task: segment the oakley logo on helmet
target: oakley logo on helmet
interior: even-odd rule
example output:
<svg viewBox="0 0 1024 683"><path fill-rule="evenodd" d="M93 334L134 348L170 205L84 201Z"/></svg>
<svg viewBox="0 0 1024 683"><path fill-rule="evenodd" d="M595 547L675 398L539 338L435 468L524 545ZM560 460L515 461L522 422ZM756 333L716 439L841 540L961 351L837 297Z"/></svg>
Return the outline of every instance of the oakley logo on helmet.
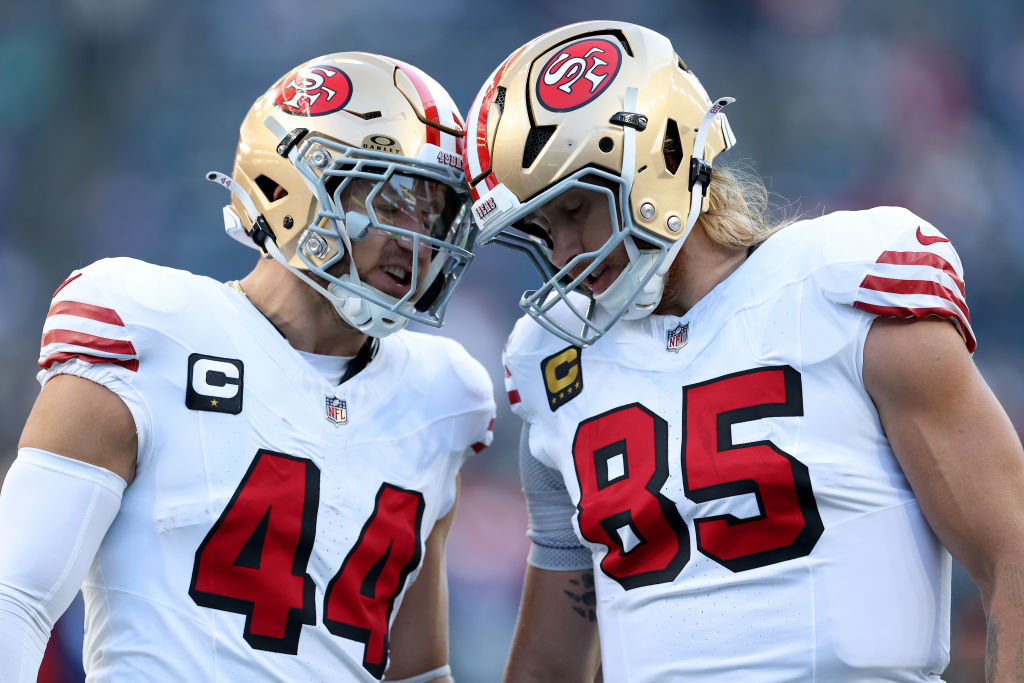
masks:
<svg viewBox="0 0 1024 683"><path fill-rule="evenodd" d="M347 104L352 94L352 84L348 76L342 71L333 67L317 65L301 68L282 79L274 103L288 113L305 116L317 116L329 114L339 110Z"/></svg>
<svg viewBox="0 0 1024 683"><path fill-rule="evenodd" d="M363 149L401 155L403 155L402 147L398 141L386 135L378 134L374 134L365 137L362 141L361 145Z"/></svg>
<svg viewBox="0 0 1024 683"><path fill-rule="evenodd" d="M621 52L617 45L605 39L585 39L562 48L548 62L542 70L537 82L537 96L541 105L552 111L569 111L581 107L599 96L613 81L621 64Z"/></svg>

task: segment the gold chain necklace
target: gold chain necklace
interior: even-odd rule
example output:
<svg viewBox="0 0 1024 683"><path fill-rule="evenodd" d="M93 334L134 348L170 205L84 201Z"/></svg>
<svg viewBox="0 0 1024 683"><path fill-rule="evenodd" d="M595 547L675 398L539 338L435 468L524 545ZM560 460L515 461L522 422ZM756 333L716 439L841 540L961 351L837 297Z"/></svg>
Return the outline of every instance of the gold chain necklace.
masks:
<svg viewBox="0 0 1024 683"><path fill-rule="evenodd" d="M238 292L243 296L247 298L247 295L243 288L238 280L232 280L225 283Z"/></svg>

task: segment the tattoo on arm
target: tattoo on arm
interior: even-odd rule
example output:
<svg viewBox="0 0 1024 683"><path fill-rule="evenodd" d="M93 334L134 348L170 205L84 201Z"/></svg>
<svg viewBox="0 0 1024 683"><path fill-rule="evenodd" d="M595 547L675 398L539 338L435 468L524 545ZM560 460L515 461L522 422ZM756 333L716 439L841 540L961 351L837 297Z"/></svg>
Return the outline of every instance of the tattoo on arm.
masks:
<svg viewBox="0 0 1024 683"><path fill-rule="evenodd" d="M1022 637L1018 643L1017 651L1015 657L1013 672L1011 680L1016 681L1024 681L1024 637Z"/></svg>
<svg viewBox="0 0 1024 683"><path fill-rule="evenodd" d="M565 595L572 601L572 608L577 614L591 622L596 622L596 596L592 571L586 571L581 576L581 580L572 579L568 582L573 587L564 591Z"/></svg>
<svg viewBox="0 0 1024 683"><path fill-rule="evenodd" d="M988 620L986 644L985 671L985 677L986 681L990 681L995 680L995 676L998 666L998 637L1002 630L995 618L991 617Z"/></svg>
<svg viewBox="0 0 1024 683"><path fill-rule="evenodd" d="M1024 611L1024 568L1015 565L1008 567L1005 572L1005 584L1009 599L1015 609ZM1011 680L1018 681L1024 681L1024 635L1019 640L1014 659L1014 663ZM986 674L995 674L995 669L994 665L991 670L986 670Z"/></svg>

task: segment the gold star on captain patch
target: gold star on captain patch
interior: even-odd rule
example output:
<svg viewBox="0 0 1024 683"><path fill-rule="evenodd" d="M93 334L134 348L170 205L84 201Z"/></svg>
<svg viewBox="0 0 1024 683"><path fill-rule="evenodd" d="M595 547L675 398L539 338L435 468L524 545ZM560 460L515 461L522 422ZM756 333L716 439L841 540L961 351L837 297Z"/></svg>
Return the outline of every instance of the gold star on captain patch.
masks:
<svg viewBox="0 0 1024 683"><path fill-rule="evenodd" d="M558 396L559 399L564 398L565 395L564 392L560 392Z"/></svg>

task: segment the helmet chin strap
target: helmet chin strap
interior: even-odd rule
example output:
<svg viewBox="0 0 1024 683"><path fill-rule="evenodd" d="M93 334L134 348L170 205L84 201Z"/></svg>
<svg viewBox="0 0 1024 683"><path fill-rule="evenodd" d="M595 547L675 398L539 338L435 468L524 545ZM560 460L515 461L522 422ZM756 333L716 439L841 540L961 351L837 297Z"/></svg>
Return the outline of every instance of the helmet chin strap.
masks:
<svg viewBox="0 0 1024 683"><path fill-rule="evenodd" d="M272 239L267 239L265 247L272 258L327 299L346 323L363 334L375 337L387 336L404 328L408 322L405 317L394 313L381 306L350 292L336 283L331 283L325 288L303 271L289 264ZM344 282L352 281L352 276L347 274L338 278Z"/></svg>
<svg viewBox="0 0 1024 683"><path fill-rule="evenodd" d="M642 253L636 246L631 236L626 236L623 242L629 256L629 267L608 289L594 297L595 302L607 312L620 310L636 289L643 277L654 270L626 308L621 317L627 320L641 318L651 313L659 304L663 295L667 273L700 215L707 182L702 176L698 176L690 190L691 200L684 233L670 245L659 262L660 253ZM632 127L624 127L622 178L620 205L628 208L635 166L636 132ZM707 138L712 126L724 107L733 102L734 98L726 97L716 100L703 117L695 136L691 158L698 163L703 163ZM636 108L637 88L627 88L624 100L624 109L629 112ZM723 132L727 149L735 143L735 138L723 115Z"/></svg>
<svg viewBox="0 0 1024 683"><path fill-rule="evenodd" d="M699 175L690 188L690 207L684 233L671 245L667 257L658 270L658 276L663 276L671 266L683 244L689 235L701 212L703 201L710 178L706 181ZM735 101L731 96L717 99L705 114L696 132L691 158L691 163L703 163L706 146L707 137L713 124L724 108ZM725 150L731 147L737 142L727 120L723 115L723 136L725 140Z"/></svg>
<svg viewBox="0 0 1024 683"><path fill-rule="evenodd" d="M334 283L325 288L303 271L289 264L272 237L268 236L263 242L262 250L294 275L327 299L346 323L362 333L375 337L385 336L404 328L408 321L404 316L394 314L381 306L349 292L344 288ZM207 179L224 187L237 197L249 215L250 223L254 225L260 215L248 194L232 178L221 173L211 171L206 175ZM229 204L224 209L226 233L237 241L256 249L261 248L245 229L241 219ZM358 280L358 275L344 274L340 279L344 281ZM342 234L345 245L351 253L351 244L347 234Z"/></svg>
<svg viewBox="0 0 1024 683"><path fill-rule="evenodd" d="M217 171L209 171L206 175L206 179L228 189L242 204L250 218L251 225L259 214L254 204L248 194L231 177ZM229 237L240 243L253 249L261 249L246 229L241 219L230 204L223 208L224 228Z"/></svg>

